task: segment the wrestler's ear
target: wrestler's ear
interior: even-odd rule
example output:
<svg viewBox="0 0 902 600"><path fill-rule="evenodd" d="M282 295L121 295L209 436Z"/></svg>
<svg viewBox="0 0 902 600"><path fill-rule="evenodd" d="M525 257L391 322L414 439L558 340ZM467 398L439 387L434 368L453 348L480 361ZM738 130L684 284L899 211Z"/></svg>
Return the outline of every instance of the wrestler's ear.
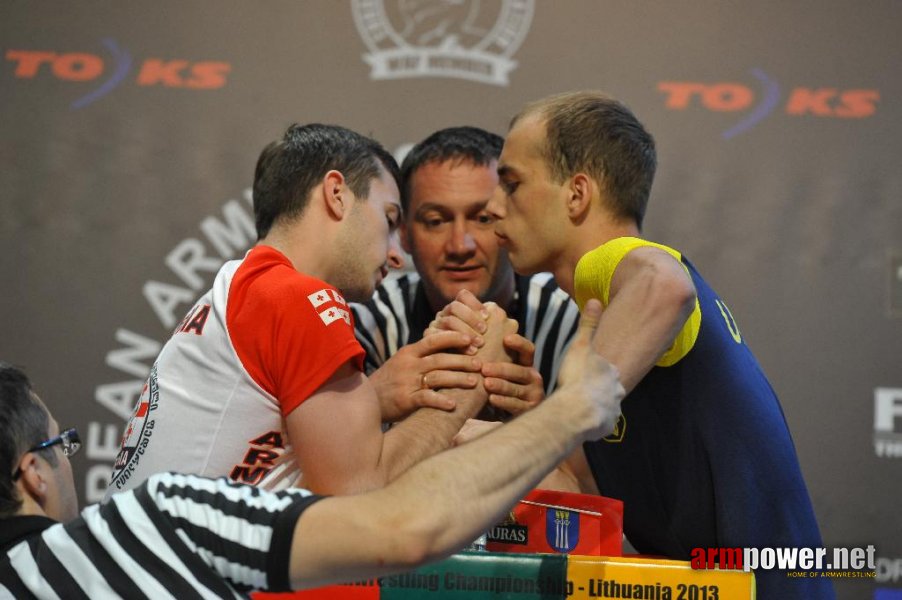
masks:
<svg viewBox="0 0 902 600"><path fill-rule="evenodd" d="M345 178L341 172L336 170L329 170L323 178L322 183L322 199L327 214L334 219L339 221L345 218L348 213L352 200L350 192L346 184Z"/></svg>
<svg viewBox="0 0 902 600"><path fill-rule="evenodd" d="M590 206L594 191L596 188L595 181L584 173L580 172L573 175L569 180L567 188L566 206L568 215L572 220L581 220L586 214Z"/></svg>

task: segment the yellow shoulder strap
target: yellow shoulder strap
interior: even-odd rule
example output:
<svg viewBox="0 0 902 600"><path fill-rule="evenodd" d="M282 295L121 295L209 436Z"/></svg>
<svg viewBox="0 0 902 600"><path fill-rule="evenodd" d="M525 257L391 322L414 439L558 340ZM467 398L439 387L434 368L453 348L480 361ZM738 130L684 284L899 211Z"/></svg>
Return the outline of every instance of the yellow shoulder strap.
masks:
<svg viewBox="0 0 902 600"><path fill-rule="evenodd" d="M639 247L651 246L663 250L682 263L681 253L669 247L633 237L621 237L609 241L584 255L577 264L574 276L574 285L575 299L581 311L586 302L593 297L599 299L605 308L609 305L611 280L618 265L629 252ZM660 366L671 366L684 357L693 347L699 332L701 321L700 305L696 299L695 308L676 337L673 344L655 365Z"/></svg>

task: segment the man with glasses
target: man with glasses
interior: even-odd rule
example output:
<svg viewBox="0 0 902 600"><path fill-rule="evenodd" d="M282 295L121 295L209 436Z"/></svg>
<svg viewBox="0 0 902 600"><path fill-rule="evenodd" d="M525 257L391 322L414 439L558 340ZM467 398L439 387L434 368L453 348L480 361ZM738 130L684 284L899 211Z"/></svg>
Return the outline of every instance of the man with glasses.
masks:
<svg viewBox="0 0 902 600"><path fill-rule="evenodd" d="M61 445L61 450L66 457L71 457L77 453L81 447L81 441L78 433L75 428L70 428L53 437L38 444L28 450L27 453L34 453L51 448L57 444ZM16 470L13 474L13 481L17 480L22 474L22 468L18 466Z"/></svg>
<svg viewBox="0 0 902 600"><path fill-rule="evenodd" d="M45 413L46 409L35 395L28 401L35 407L31 409L21 401L11 412L9 432L3 430L3 439L0 443L0 455L5 463L7 458L17 454L14 450L24 442L39 435L51 436L31 446L19 459L8 486L5 480L0 487L3 492L0 502L0 515L5 514L10 507L15 505L13 498L7 497L6 492L22 479L25 486L32 484L32 477L39 482L34 488L51 504L48 510L60 516L61 520L68 520L77 516L77 504L72 470L68 459L77 453L82 444L76 429L71 428L59 433L59 425ZM3 391L6 396L9 378L26 383L24 375L3 369ZM0 539L18 534L19 529L14 526L6 529ZM4 401L3 417L7 416L6 405ZM36 424L44 425L36 428L28 426ZM23 408L20 414L15 408ZM23 523L26 527L33 521ZM59 456L58 451L64 456Z"/></svg>
<svg viewBox="0 0 902 600"><path fill-rule="evenodd" d="M77 502L69 457L79 448L74 429L63 434L21 370L0 361L0 597L28 598L91 597L227 597L253 590L285 591L390 574L447 556L503 517L509 507L579 444L611 433L623 394L615 369L598 355L595 332L601 312L598 302L589 305L561 371L560 386L540 406L477 440L423 461L384 488L363 494L322 499L300 488L271 492L226 480L168 473L153 475L137 488L114 495L107 504L89 506L76 518Z"/></svg>

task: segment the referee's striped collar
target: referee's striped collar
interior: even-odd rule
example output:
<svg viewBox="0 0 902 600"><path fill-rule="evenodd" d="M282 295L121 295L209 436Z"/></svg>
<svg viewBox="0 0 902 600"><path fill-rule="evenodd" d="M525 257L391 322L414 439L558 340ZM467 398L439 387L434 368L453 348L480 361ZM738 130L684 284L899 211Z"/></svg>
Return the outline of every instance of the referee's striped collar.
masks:
<svg viewBox="0 0 902 600"><path fill-rule="evenodd" d="M33 515L23 515L0 519L0 551L5 552L10 549L23 540L56 524L56 521L45 516Z"/></svg>

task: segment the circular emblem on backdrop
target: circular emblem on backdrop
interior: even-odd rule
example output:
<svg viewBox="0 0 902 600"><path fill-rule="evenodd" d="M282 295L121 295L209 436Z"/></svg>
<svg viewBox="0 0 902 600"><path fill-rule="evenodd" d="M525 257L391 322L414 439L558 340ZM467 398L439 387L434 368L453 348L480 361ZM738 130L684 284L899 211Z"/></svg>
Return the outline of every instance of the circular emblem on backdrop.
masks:
<svg viewBox="0 0 902 600"><path fill-rule="evenodd" d="M362 57L371 67L371 79L393 79L417 77L453 77L502 86L508 85L508 75L518 65L512 58L530 28L535 0L352 0L352 10L356 26L369 52Z"/></svg>

